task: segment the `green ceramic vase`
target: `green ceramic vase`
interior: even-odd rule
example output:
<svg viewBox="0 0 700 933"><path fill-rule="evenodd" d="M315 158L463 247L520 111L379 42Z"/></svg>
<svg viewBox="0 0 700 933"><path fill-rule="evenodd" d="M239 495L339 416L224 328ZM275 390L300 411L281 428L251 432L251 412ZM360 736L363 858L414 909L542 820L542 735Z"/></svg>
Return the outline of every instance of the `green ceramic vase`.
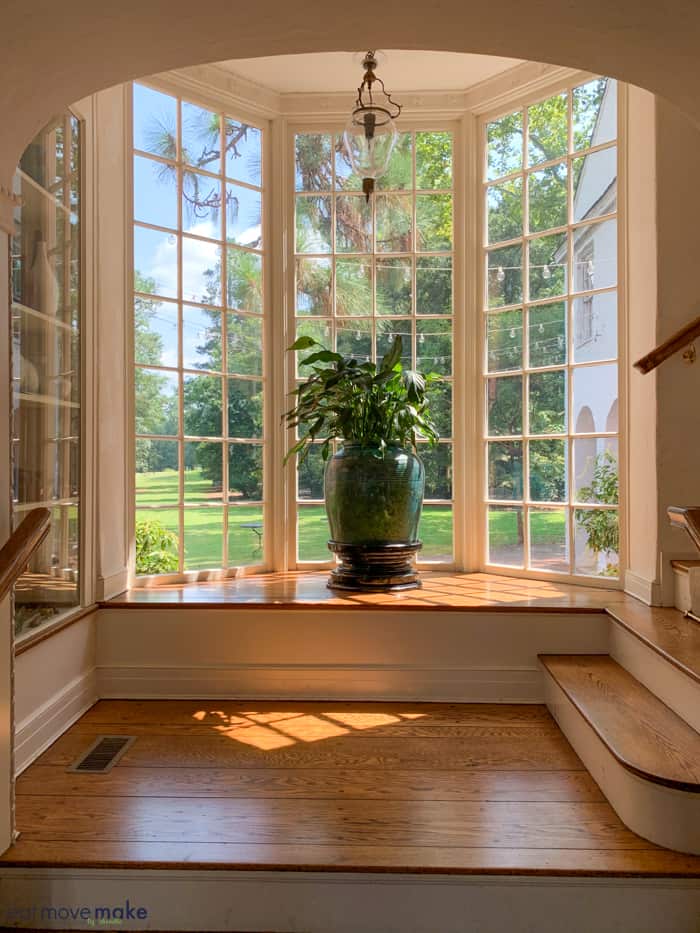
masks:
<svg viewBox="0 0 700 933"><path fill-rule="evenodd" d="M391 444L383 451L377 446L364 446L357 444L346 444L327 462L324 480L326 509L332 541L346 545L410 544L418 541L418 529L424 493L424 469L421 460L412 451Z"/></svg>

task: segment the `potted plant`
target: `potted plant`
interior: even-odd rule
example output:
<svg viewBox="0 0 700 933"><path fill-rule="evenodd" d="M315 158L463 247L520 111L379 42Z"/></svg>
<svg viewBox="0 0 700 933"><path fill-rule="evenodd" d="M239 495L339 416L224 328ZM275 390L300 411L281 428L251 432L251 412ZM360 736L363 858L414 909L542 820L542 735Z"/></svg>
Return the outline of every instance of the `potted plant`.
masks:
<svg viewBox="0 0 700 933"><path fill-rule="evenodd" d="M321 441L321 454L326 464L324 476L325 502L331 537L328 546L340 560L329 581L331 587L345 589L393 589L420 586L413 559L422 545L417 536L424 490L424 468L416 450L419 438L434 446L439 436L430 416L426 392L435 377L404 368L401 363L402 343L399 335L379 363L365 362L333 352L308 336L300 337L288 350L312 352L299 363L311 372L295 390L295 405L283 417L289 427L299 427L301 436L286 454L285 463L297 453L302 461L316 442ZM343 445L333 453L334 440Z"/></svg>

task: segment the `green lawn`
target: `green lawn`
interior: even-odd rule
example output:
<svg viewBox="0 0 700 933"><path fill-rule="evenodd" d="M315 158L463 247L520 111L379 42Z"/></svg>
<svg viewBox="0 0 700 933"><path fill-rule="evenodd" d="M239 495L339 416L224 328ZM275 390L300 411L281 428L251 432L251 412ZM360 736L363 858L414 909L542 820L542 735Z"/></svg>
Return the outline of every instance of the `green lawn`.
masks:
<svg viewBox="0 0 700 933"><path fill-rule="evenodd" d="M185 472L185 502L201 506L185 510L184 544L186 569L199 569L220 566L223 552L223 510L221 495L196 469ZM178 474L171 470L155 473L141 473L136 476L137 521L140 517L157 518L164 527L178 534ZM261 551L256 530L241 526L262 522L262 507L254 505L232 505L229 510L229 540L228 561L232 566L260 563ZM452 511L450 507L426 505L423 510L419 534L423 543L422 560L450 560L452 552ZM298 520L299 556L301 560L326 560L330 556L327 549L328 527L323 506L300 506ZM564 538L564 512L543 511L533 514L531 534L533 545L556 544ZM514 511L505 510L490 514L489 533L492 547L514 547L518 542L517 518ZM159 506L158 512L138 509L144 506Z"/></svg>

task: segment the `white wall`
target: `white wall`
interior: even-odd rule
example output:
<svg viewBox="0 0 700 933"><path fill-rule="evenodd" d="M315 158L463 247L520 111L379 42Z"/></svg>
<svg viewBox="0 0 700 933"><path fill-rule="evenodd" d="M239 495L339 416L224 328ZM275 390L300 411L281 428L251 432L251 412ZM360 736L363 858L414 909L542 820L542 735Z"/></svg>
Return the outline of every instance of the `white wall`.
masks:
<svg viewBox="0 0 700 933"><path fill-rule="evenodd" d="M92 613L18 655L15 662L15 772L19 773L97 700L95 667L96 657L96 613Z"/></svg>

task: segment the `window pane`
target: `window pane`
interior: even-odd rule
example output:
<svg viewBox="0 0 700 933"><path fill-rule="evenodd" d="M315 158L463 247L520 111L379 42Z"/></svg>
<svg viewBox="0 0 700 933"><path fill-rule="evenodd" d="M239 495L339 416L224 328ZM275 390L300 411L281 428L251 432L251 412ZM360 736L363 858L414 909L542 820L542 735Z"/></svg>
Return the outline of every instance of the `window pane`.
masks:
<svg viewBox="0 0 700 933"><path fill-rule="evenodd" d="M574 148L578 150L611 141L617 136L617 113L616 98L617 84L613 79L601 77L575 88L573 92L573 126Z"/></svg>
<svg viewBox="0 0 700 933"><path fill-rule="evenodd" d="M529 232L538 232L562 226L567 223L567 172L566 163L560 163L529 174Z"/></svg>
<svg viewBox="0 0 700 933"><path fill-rule="evenodd" d="M296 252L301 253L329 253L331 249L331 196L296 196Z"/></svg>
<svg viewBox="0 0 700 933"><path fill-rule="evenodd" d="M496 378L487 380L487 432L490 436L505 435L518 435L522 433L523 424L522 415L522 375Z"/></svg>
<svg viewBox="0 0 700 933"><path fill-rule="evenodd" d="M416 153L416 187L420 189L446 189L451 187L452 181L452 134L447 132L418 132L415 137Z"/></svg>
<svg viewBox="0 0 700 933"><path fill-rule="evenodd" d="M380 252L409 252L412 248L412 215L411 198L405 195L393 194L375 195L376 237L376 249Z"/></svg>
<svg viewBox="0 0 700 933"><path fill-rule="evenodd" d="M262 437L263 425L263 383L256 380L228 379L228 431L230 437L251 439Z"/></svg>
<svg viewBox="0 0 700 933"><path fill-rule="evenodd" d="M177 154L177 102L175 98L139 84L134 83L133 88L133 132L134 148L166 158L174 160Z"/></svg>
<svg viewBox="0 0 700 933"><path fill-rule="evenodd" d="M296 261L296 310L298 314L320 315L324 316L331 314L331 281L332 267L330 259L307 259L298 257Z"/></svg>
<svg viewBox="0 0 700 933"><path fill-rule="evenodd" d="M331 152L331 136L326 134L298 134L295 139L295 186L297 191L327 191L331 190L332 175Z"/></svg>
<svg viewBox="0 0 700 933"><path fill-rule="evenodd" d="M228 510L228 567L260 564L263 559L263 545L264 539L263 517L262 506L243 506Z"/></svg>
<svg viewBox="0 0 700 933"><path fill-rule="evenodd" d="M531 500L542 502L563 502L567 500L567 485L566 440L542 440L529 442L529 495Z"/></svg>
<svg viewBox="0 0 700 933"><path fill-rule="evenodd" d="M523 229L522 178L519 177L497 185L492 185L487 188L487 227L488 243L492 244L522 236Z"/></svg>
<svg viewBox="0 0 700 933"><path fill-rule="evenodd" d="M263 297L264 293L263 274L263 258L259 255L230 247L226 250L227 260L227 304L229 308L254 312L259 314L263 313Z"/></svg>
<svg viewBox="0 0 700 933"><path fill-rule="evenodd" d="M431 416L441 438L448 438L452 436L452 416L453 412L452 397L452 383L445 381L438 381L429 387L428 396Z"/></svg>
<svg viewBox="0 0 700 933"><path fill-rule="evenodd" d="M522 169L522 150L523 146L522 131L522 113L518 112L499 119L487 125L487 179L492 180Z"/></svg>
<svg viewBox="0 0 700 933"><path fill-rule="evenodd" d="M397 258L384 258L376 260L376 313L390 315L412 314L412 264L411 259Z"/></svg>
<svg viewBox="0 0 700 933"><path fill-rule="evenodd" d="M566 431L566 374L564 370L532 374L529 377L529 428L531 434L547 434L560 433Z"/></svg>
<svg viewBox="0 0 700 933"><path fill-rule="evenodd" d="M531 367L548 366L566 363L567 356L567 346L566 303L561 301L556 303L534 306L529 309L528 337L529 341L529 363Z"/></svg>
<svg viewBox="0 0 700 933"><path fill-rule="evenodd" d="M261 318L234 314L227 314L227 372L243 375L261 375L263 362L263 323Z"/></svg>
<svg viewBox="0 0 700 933"><path fill-rule="evenodd" d="M577 367L573 371L573 419L576 433L597 433L609 430L617 431L618 421L618 378L617 363ZM615 427L607 428L611 423Z"/></svg>
<svg viewBox="0 0 700 933"><path fill-rule="evenodd" d="M613 359L617 356L617 292L606 292L577 298L573 302L573 350L575 362L583 362Z"/></svg>
<svg viewBox="0 0 700 933"><path fill-rule="evenodd" d="M522 508L503 506L489 506L487 511L488 519L488 555L487 559L489 563L510 566L522 567L524 563L523 555L524 535L523 512Z"/></svg>
<svg viewBox="0 0 700 933"><path fill-rule="evenodd" d="M452 315L452 258L448 256L420 257L416 259L416 313L420 315L439 314Z"/></svg>
<svg viewBox="0 0 700 933"><path fill-rule="evenodd" d="M372 262L364 259L344 259L336 261L336 289L335 310L337 315L353 316L372 315Z"/></svg>
<svg viewBox="0 0 700 933"><path fill-rule="evenodd" d="M137 434L176 435L178 430L178 374L137 367L135 371L135 428Z"/></svg>
<svg viewBox="0 0 700 933"><path fill-rule="evenodd" d="M453 557L453 513L452 506L444 505L424 505L422 511L418 534L423 546L418 553L418 560L427 562L436 561L450 561Z"/></svg>
<svg viewBox="0 0 700 933"><path fill-rule="evenodd" d="M349 158L343 140L342 134L335 137L335 181L337 189L348 190L359 190L361 187L361 180L352 170Z"/></svg>
<svg viewBox="0 0 700 933"><path fill-rule="evenodd" d="M144 575L178 571L180 538L178 509L138 509L135 514L136 550L136 560L135 571L137 575Z"/></svg>
<svg viewBox="0 0 700 933"><path fill-rule="evenodd" d="M417 248L421 251L451 250L452 242L452 195L417 195L416 202Z"/></svg>
<svg viewBox="0 0 700 933"><path fill-rule="evenodd" d="M376 358L378 362L390 349L396 336L402 336L402 352L401 361L404 366L410 368L412 364L412 344L413 324L411 320L404 319L400 320L386 318L377 320L376 325Z"/></svg>
<svg viewBox="0 0 700 933"><path fill-rule="evenodd" d="M617 510L587 509L576 509L574 513L575 517L574 543L575 553L575 571L582 574L596 576L615 577L619 576L619 522Z"/></svg>
<svg viewBox="0 0 700 933"><path fill-rule="evenodd" d="M226 187L226 235L228 242L251 248L260 249L262 245L262 196L260 192L253 191L240 185L228 183Z"/></svg>
<svg viewBox="0 0 700 933"><path fill-rule="evenodd" d="M336 206L336 251L343 252L368 253L372 247L372 206L361 193L360 195L338 195L335 200Z"/></svg>
<svg viewBox="0 0 700 933"><path fill-rule="evenodd" d="M574 467L574 498L576 502L615 505L619 504L618 442L617 438L584 437L575 439L573 445Z"/></svg>
<svg viewBox="0 0 700 933"><path fill-rule="evenodd" d="M324 478L326 462L322 458L322 445L314 443L302 461L298 461L297 470L297 495L300 500L316 500L324 498Z"/></svg>
<svg viewBox="0 0 700 933"><path fill-rule="evenodd" d="M423 463L425 472L425 491L424 496L426 500L435 499L452 499L452 445L441 443L432 448L425 445L420 445L418 451L420 458Z"/></svg>
<svg viewBox="0 0 700 933"><path fill-rule="evenodd" d="M178 364L178 309L177 304L153 300L138 296L134 297L134 361L141 364L176 368Z"/></svg>
<svg viewBox="0 0 700 933"><path fill-rule="evenodd" d="M514 310L488 315L487 326L487 371L492 372L498 372L522 368L523 335L522 330L522 310Z"/></svg>
<svg viewBox="0 0 700 933"><path fill-rule="evenodd" d="M566 155L568 148L568 113L567 94L563 93L531 106L528 110L528 159L531 166Z"/></svg>
<svg viewBox="0 0 700 933"><path fill-rule="evenodd" d="M184 566L185 570L213 569L221 566L223 559L223 507L202 507L184 509L184 547L185 555Z"/></svg>
<svg viewBox="0 0 700 933"><path fill-rule="evenodd" d="M178 239L175 235L153 230L135 225L134 230L134 264L136 288L141 291L165 297L178 298L178 274L177 270L178 254Z"/></svg>
<svg viewBox="0 0 700 933"><path fill-rule="evenodd" d="M554 572L569 572L569 551L568 542L567 511L563 509L531 509L529 513L530 531L530 568Z"/></svg>
<svg viewBox="0 0 700 933"><path fill-rule="evenodd" d="M136 439L136 456L135 497L137 506L155 506L176 505L179 500L179 464L178 455L179 445L177 441L168 441L152 439Z"/></svg>
<svg viewBox="0 0 700 933"><path fill-rule="evenodd" d="M523 454L521 441L491 443L487 444L488 470L488 498L492 499L515 500L523 500Z"/></svg>
<svg viewBox="0 0 700 933"><path fill-rule="evenodd" d="M589 154L573 161L574 190L573 209L575 222L597 217L616 211L617 177L617 147L613 147Z"/></svg>
<svg viewBox="0 0 700 933"><path fill-rule="evenodd" d="M617 222L615 219L578 228L574 232L574 277L573 290L578 291L610 287L617 284Z"/></svg>
<svg viewBox="0 0 700 933"><path fill-rule="evenodd" d="M168 167L161 163L144 157L136 156L133 161L133 183L134 219L149 224L177 229L178 221L176 180L174 174L170 177Z"/></svg>
<svg viewBox="0 0 700 933"><path fill-rule="evenodd" d="M185 435L200 437L220 437L222 433L222 381L220 377L207 375L184 375L183 387L184 429Z"/></svg>
<svg viewBox="0 0 700 933"><path fill-rule="evenodd" d="M523 297L522 286L522 245L515 245L499 249L491 250L487 253L488 272L487 279L487 303L489 308L493 308L520 303Z"/></svg>
<svg viewBox="0 0 700 933"><path fill-rule="evenodd" d="M222 481L223 473L223 444L215 442L184 442L184 501L188 504L206 503L211 504L221 504L223 497Z"/></svg>
<svg viewBox="0 0 700 933"><path fill-rule="evenodd" d="M324 505L311 505L309 506L298 506L297 535L298 560L303 561L328 561L332 559L332 555L327 546L330 535Z"/></svg>
<svg viewBox="0 0 700 933"><path fill-rule="evenodd" d="M208 241L182 237L182 288L184 300L214 305L221 305L222 301L221 281L222 271L222 248L218 244Z"/></svg>
<svg viewBox="0 0 700 933"><path fill-rule="evenodd" d="M567 292L568 272L568 256L567 235L565 233L537 238L530 241L529 246L529 260L530 264L529 283L529 294L530 300L535 300L562 295Z"/></svg>
<svg viewBox="0 0 700 933"><path fill-rule="evenodd" d="M412 133L400 133L393 151L391 155L387 172L377 180L377 190L398 190L412 187Z"/></svg>
<svg viewBox="0 0 700 933"><path fill-rule="evenodd" d="M224 117L225 171L227 176L259 187L262 183L262 135L260 130L256 128L230 118Z"/></svg>
<svg viewBox="0 0 700 933"><path fill-rule="evenodd" d="M189 102L182 102L181 106L182 134L182 158L189 165L200 168L212 173L219 173L221 169L221 123L219 115Z"/></svg>
<svg viewBox="0 0 700 933"><path fill-rule="evenodd" d="M248 500L260 502L263 498L263 447L259 444L232 443L227 445L228 449L228 467L229 501Z"/></svg>
<svg viewBox="0 0 700 933"><path fill-rule="evenodd" d="M203 369L217 371L223 370L222 351L222 317L221 312L208 309L202 309L184 305L182 313L183 321L182 326L183 360L182 364L185 369Z"/></svg>
<svg viewBox="0 0 700 933"><path fill-rule="evenodd" d="M336 351L344 356L351 356L362 362L368 362L372 356L372 329L370 320L339 320L336 324Z"/></svg>
<svg viewBox="0 0 700 933"><path fill-rule="evenodd" d="M416 359L416 368L420 371L427 373L436 373L448 376L452 374L452 321L438 320L417 320Z"/></svg>
<svg viewBox="0 0 700 933"><path fill-rule="evenodd" d="M221 180L195 171L187 171L183 173L182 192L182 223L184 232L214 239L221 239L222 228L223 185Z"/></svg>

